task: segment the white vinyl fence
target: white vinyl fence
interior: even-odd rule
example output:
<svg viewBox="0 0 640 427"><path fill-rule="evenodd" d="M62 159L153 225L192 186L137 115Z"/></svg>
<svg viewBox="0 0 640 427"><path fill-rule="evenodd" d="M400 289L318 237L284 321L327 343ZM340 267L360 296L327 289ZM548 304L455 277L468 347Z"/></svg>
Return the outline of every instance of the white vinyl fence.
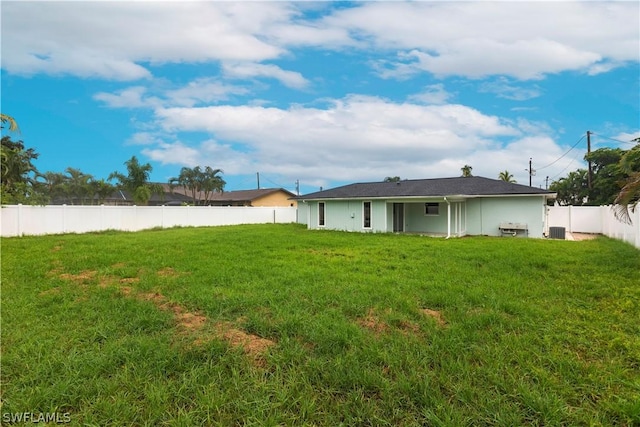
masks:
<svg viewBox="0 0 640 427"><path fill-rule="evenodd" d="M548 208L548 220L547 222L549 227L564 227L568 232L581 233L589 233L602 234L617 239L625 241L639 248L640 248L640 206L631 215L632 224L626 224L619 221L615 218L613 210L611 206L553 206Z"/></svg>
<svg viewBox="0 0 640 427"><path fill-rule="evenodd" d="M80 233L109 230L136 231L158 227L165 228L177 226L213 226L267 223L289 223L296 222L298 210L294 207L216 207L164 206L83 206L55 205L44 206L11 205L0 208L1 237L71 233Z"/></svg>

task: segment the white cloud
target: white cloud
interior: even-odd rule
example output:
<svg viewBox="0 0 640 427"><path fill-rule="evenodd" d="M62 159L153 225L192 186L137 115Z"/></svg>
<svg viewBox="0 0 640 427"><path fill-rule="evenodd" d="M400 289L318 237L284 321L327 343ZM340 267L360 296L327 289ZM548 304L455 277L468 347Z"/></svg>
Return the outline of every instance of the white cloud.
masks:
<svg viewBox="0 0 640 427"><path fill-rule="evenodd" d="M141 152L152 160L157 161L163 164L168 164L173 163L193 167L200 164L199 162L202 158L201 151L188 146L178 141L179 142L169 143L163 142L159 143L157 147L153 148L144 148Z"/></svg>
<svg viewBox="0 0 640 427"><path fill-rule="evenodd" d="M493 93L502 98L518 101L523 101L535 98L541 96L541 90L536 86L527 88L520 86L513 85L506 77L501 77L496 80L484 82L479 85L479 91L484 92Z"/></svg>
<svg viewBox="0 0 640 427"><path fill-rule="evenodd" d="M100 92L94 95L93 98L104 103L109 107L114 108L135 108L159 106L161 102L158 98L145 96L147 92L147 88L140 86L135 86L133 87L129 87L113 93Z"/></svg>
<svg viewBox="0 0 640 427"><path fill-rule="evenodd" d="M165 91L164 96L168 98L170 105L186 106L190 107L200 104L208 104L216 102L228 100L231 95L245 95L250 91L243 87L226 84L211 78L203 78L189 82L186 86L176 89Z"/></svg>
<svg viewBox="0 0 640 427"><path fill-rule="evenodd" d="M565 151L549 137L547 124L523 120L509 121L482 113L472 108L460 105L424 105L390 102L376 97L352 96L343 99L334 100L329 108L323 109L295 106L288 109L270 108L258 106L215 106L203 108L172 108L156 110L156 118L163 132L180 132L183 137L180 143L162 145L144 152L155 160L180 164L201 164L204 158L229 173L244 173L255 170L280 175L293 180L302 177L308 182L319 183L370 180L376 180L392 175L410 178L457 176L465 163L474 166L474 174L497 178L498 172L507 169L522 182L526 176L529 157L533 157L538 165L552 162ZM189 132L208 132L216 141L186 143Z"/></svg>
<svg viewBox="0 0 640 427"><path fill-rule="evenodd" d="M226 65L231 75L272 77L294 88L306 87L306 80L299 72L261 63L291 56L293 50L309 47L319 50L364 53L372 59L391 53L398 56L392 62L380 63L382 76L406 76L425 71L440 76L458 75L475 78L492 75L507 75L520 79L534 79L567 70L579 70L593 74L606 72L629 61L638 61L640 48L639 6L638 2L365 2L341 8L330 3L315 6L304 3L268 2L4 2L2 13L2 68L12 73L31 74L38 73L63 74L121 80L150 78L149 64L220 62L229 64L238 63L245 65Z"/></svg>
<svg viewBox="0 0 640 427"><path fill-rule="evenodd" d="M597 71L606 62L610 65L639 60L640 34L637 18L640 11L637 2L414 2L408 3L370 2L356 8L343 9L324 19L333 26L349 30L352 36L380 49L395 50L400 53L395 64L383 64L382 77L405 77L410 74L425 71L441 76L458 75L476 78L491 75L508 75L521 79L539 78L545 74L571 70Z"/></svg>
<svg viewBox="0 0 640 427"><path fill-rule="evenodd" d="M104 103L110 108L159 108L165 106L179 106L192 107L198 105L215 103L228 100L231 96L248 94L249 90L243 87L225 84L211 78L202 78L189 82L184 86L174 89L161 88L155 87L149 88L141 86L128 87L114 93L100 92L94 95L93 98ZM149 93L153 91L157 92L157 96Z"/></svg>
<svg viewBox="0 0 640 427"><path fill-rule="evenodd" d="M420 93L409 96L409 100L416 102L430 104L443 104L453 96L444 89L444 85L440 83L426 86L424 91Z"/></svg>
<svg viewBox="0 0 640 427"><path fill-rule="evenodd" d="M221 144L212 139L208 139L198 144L195 148L187 145L181 141L171 142L163 142L152 148L143 149L142 153L149 158L162 164L170 164L193 167L206 165L222 169L227 174L244 174L255 169L252 159L245 153L237 151L229 144Z"/></svg>
<svg viewBox="0 0 640 427"><path fill-rule="evenodd" d="M223 64L223 71L225 76L238 79L258 77L266 77L278 80L287 87L298 89L303 89L310 83L299 72L286 71L275 65L271 64L245 63L229 63L227 62Z"/></svg>
<svg viewBox="0 0 640 427"><path fill-rule="evenodd" d="M381 75L385 78L398 76L402 78L420 72L429 72L437 76L460 75L472 78L479 78L499 74L509 75L521 79L541 79L543 74L575 69L586 69L600 60L601 56L595 53L583 51L549 40L537 40L517 41L510 43L482 39L478 40L462 40L451 43L447 54L425 52L414 49L398 58L406 62L397 62L393 68L382 71Z"/></svg>
<svg viewBox="0 0 640 427"><path fill-rule="evenodd" d="M149 77L150 73L140 63L157 64L183 62L199 62L215 60L230 60L259 61L276 58L285 52L283 48L262 40L269 23L287 20L292 13L287 5L283 3L169 2L8 2L2 6L3 68L10 72L23 74L46 73L55 74L66 73L84 77L95 76L109 79L130 80Z"/></svg>

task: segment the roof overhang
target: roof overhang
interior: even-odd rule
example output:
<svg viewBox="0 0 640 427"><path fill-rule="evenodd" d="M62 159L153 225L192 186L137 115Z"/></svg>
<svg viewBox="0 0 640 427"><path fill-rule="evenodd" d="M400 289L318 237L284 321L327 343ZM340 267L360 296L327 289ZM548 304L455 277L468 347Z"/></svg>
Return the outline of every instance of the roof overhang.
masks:
<svg viewBox="0 0 640 427"><path fill-rule="evenodd" d="M378 196L374 197L364 196L342 197L334 197L320 198L316 197L312 198L299 197L293 198L303 202L316 201L338 201L361 200L385 200L390 202L397 201L411 201L418 202L424 200L429 200L434 201L438 200L442 201L446 200L453 201L463 201L468 199L485 198L511 198L515 197L519 198L524 197L533 197L556 198L558 193L528 193L526 194L498 194L476 195L457 194L445 195L423 196Z"/></svg>

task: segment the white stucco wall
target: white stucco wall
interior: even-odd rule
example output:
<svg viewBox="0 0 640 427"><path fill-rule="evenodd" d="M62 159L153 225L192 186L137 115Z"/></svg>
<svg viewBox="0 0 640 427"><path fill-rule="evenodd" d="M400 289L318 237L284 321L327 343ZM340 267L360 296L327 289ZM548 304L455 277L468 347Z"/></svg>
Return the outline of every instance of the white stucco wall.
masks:
<svg viewBox="0 0 640 427"><path fill-rule="evenodd" d="M545 214L544 198L540 197L532 197L524 196L522 197L505 197L485 198L467 199L467 234L474 235L479 235L500 236L499 224L504 222L523 223L527 224L528 228L528 237L543 238Z"/></svg>
<svg viewBox="0 0 640 427"><path fill-rule="evenodd" d="M309 219L308 228L313 229L327 229L364 232L386 232L387 216L386 205L384 201L360 200L330 200L325 202L325 226L319 226L318 221L318 206L320 202L316 201L298 204L304 209L307 205ZM371 228L363 228L363 203L366 201L371 202ZM303 215L307 215L306 211Z"/></svg>
<svg viewBox="0 0 640 427"><path fill-rule="evenodd" d="M405 231L410 232L433 233L444 233L447 229L447 203L439 203L439 211L438 215L425 215L425 202L420 203L409 203L405 204Z"/></svg>

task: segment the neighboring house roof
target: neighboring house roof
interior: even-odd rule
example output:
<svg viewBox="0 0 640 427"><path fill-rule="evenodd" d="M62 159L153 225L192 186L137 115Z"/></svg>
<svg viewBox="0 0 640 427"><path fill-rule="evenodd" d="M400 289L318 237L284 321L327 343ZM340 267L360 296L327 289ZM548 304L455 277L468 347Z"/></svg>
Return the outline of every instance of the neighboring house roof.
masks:
<svg viewBox="0 0 640 427"><path fill-rule="evenodd" d="M295 199L304 200L341 199L360 198L420 197L471 196L511 195L553 195L553 192L523 185L476 176L464 177L406 180L395 182L381 182L355 183L323 191L316 192L297 197Z"/></svg>
<svg viewBox="0 0 640 427"><path fill-rule="evenodd" d="M242 190L234 191L213 192L209 196L208 202L215 202L216 204L227 203L249 203L255 200L277 192L283 192L291 198L296 196L295 194L283 188L269 188L265 189ZM180 194L188 197L188 201L192 201L192 195L190 191L179 185L173 185L172 190L170 190L169 184L161 184L166 192L173 191L174 194ZM195 196L197 200L205 200L204 192L196 192Z"/></svg>
<svg viewBox="0 0 640 427"><path fill-rule="evenodd" d="M295 195L287 190L280 188L273 188L269 189L263 189L245 190L231 191L220 193L215 193L210 199L211 201L220 202L249 202L266 196L278 192L283 192L290 197L295 197Z"/></svg>

